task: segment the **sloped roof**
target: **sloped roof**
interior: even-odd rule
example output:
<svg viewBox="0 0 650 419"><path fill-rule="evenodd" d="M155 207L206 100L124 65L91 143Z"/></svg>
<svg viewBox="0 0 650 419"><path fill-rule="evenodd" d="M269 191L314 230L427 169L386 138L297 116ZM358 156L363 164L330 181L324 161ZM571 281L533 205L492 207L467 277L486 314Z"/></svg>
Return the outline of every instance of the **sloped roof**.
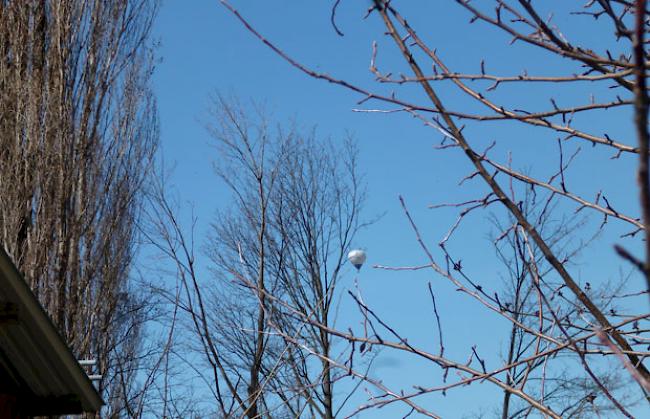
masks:
<svg viewBox="0 0 650 419"><path fill-rule="evenodd" d="M22 413L30 416L35 415L72 414L84 412L95 412L99 410L103 402L96 389L31 291L7 254L0 246L0 393L16 394L18 406Z"/></svg>

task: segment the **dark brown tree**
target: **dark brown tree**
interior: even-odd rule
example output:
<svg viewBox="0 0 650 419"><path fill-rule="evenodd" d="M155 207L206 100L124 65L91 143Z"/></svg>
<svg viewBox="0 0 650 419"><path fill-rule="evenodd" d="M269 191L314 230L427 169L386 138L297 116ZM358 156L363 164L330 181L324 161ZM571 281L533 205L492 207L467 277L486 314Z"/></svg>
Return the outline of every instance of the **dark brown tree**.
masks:
<svg viewBox="0 0 650 419"><path fill-rule="evenodd" d="M136 226L139 216L142 184L148 172L158 139L156 106L149 85L153 59L149 35L158 2L145 0L115 0L94 2L86 0L0 1L0 227L2 243L78 358L98 360L95 372L102 375L99 385L107 405L107 415L123 415L142 394L135 378L142 335L141 326L147 315L142 309L144 302L132 279L131 269L136 249Z"/></svg>

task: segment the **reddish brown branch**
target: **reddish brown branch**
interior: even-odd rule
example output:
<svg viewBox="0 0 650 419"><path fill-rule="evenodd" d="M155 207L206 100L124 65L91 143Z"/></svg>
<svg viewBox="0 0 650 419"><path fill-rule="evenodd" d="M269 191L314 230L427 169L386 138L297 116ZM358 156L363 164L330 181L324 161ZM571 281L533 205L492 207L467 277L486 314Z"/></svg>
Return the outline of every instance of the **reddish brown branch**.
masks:
<svg viewBox="0 0 650 419"><path fill-rule="evenodd" d="M421 86L431 101L440 113L449 131L487 184L533 240L549 263L560 276L566 285L591 314L599 324L607 328L611 328L610 321L578 285L535 228L526 218L516 204L509 199L501 187L483 164L479 155L471 147L461 131L446 110L438 96L428 82L422 82ZM422 42L415 32L397 12L380 1L376 0L376 4L381 6L379 11L390 36L392 37L407 63L418 78L424 78L422 70L398 32L388 13L388 8L391 14L410 35L411 39L426 53L434 59L435 53ZM644 377L650 379L650 373L636 355L628 354L630 360ZM622 349L628 351L632 349L626 339L613 329L612 336Z"/></svg>
<svg viewBox="0 0 650 419"><path fill-rule="evenodd" d="M636 7L635 31L634 46L635 70L636 82L634 91L635 97L635 122L640 151L639 155L638 178L640 193L640 200L642 219L645 229L645 253L644 272L648 289L650 289L650 195L649 160L648 151L649 145L648 122L648 96L646 90L646 69L644 41L646 0L636 0Z"/></svg>

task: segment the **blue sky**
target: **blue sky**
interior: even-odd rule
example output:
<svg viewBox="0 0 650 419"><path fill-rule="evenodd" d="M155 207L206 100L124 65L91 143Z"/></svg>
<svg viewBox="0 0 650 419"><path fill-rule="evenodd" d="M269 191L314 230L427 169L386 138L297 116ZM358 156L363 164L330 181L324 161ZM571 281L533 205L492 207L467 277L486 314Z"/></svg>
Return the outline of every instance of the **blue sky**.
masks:
<svg viewBox="0 0 650 419"><path fill-rule="evenodd" d="M293 68L247 32L239 22L216 1L164 1L160 11L153 35L161 42L158 52L161 59L153 79L160 112L162 152L168 164L175 162L173 182L183 203L193 207L198 220L198 237L204 234L216 210L228 205L229 194L212 171L211 164L220 159L204 127L211 96L215 91L265 103L278 123L294 119L305 128L316 126L320 135L341 138L351 131L360 144L360 170L365 173L369 192L365 217L384 216L359 235L355 245L367 249L369 261L359 277L366 302L414 341L435 352L437 346L426 285L430 280L436 293L450 355L464 362L474 342L493 367L499 364L499 345L507 338L507 324L456 291L449 283L429 272L392 273L369 268L373 265L408 266L426 262L398 202L398 196L403 195L426 241L440 258L436 246L455 219L457 210L429 210L428 205L478 198L487 190L477 179L458 188L458 182L471 171L467 160L458 152L434 150L442 136L404 114L369 114L352 112L361 97L337 86L311 79ZM398 73L406 70L375 15L363 21L368 2L342 1L336 20L345 37L337 36L330 23L331 1L315 2L281 0L232 3L265 36L297 60L318 71L388 93L393 87L376 85L368 69L373 39L379 42L378 68ZM478 72L481 57L487 56L487 70L513 75L527 69L530 73L549 74L565 65L549 54L541 54L517 44L510 46L507 36L479 24L469 25L467 13L452 2L399 2L410 22L454 67L466 72ZM511 151L517 168L548 176L558 167L555 135L526 127L486 124L468 126L467 133L474 143L488 145L493 139L500 142L493 155L503 162ZM569 150L582 145L589 158L580 158L567 174L573 186L592 199L600 188L621 208L635 215L637 209L632 159L609 160L611 153L572 141L565 146ZM488 287L498 282L500 268L488 241L487 211L467 217L449 248L463 255L463 264ZM604 234L572 270L577 278L595 283L617 278L620 265L611 252L611 244L622 231L613 221L612 233ZM433 396L427 404L445 417L457 417L489 408L491 399L502 394L487 384L448 393L447 397ZM412 361L392 356L379 362L376 372L400 389L411 383L432 384L439 381L439 374ZM611 111L578 121L596 132L606 131L632 144L630 114ZM496 93L522 106L548 109L548 84L519 89L506 87ZM604 48L613 42L601 35L602 23L585 20L585 24L568 26L566 35ZM552 93L560 103L587 103L589 92L603 98L612 92L569 88ZM444 84L440 92L447 105L477 111L478 107ZM381 410L381 418L406 413L403 407L396 410ZM415 100L422 99L419 90L407 87L404 94ZM359 320L345 315L339 321L342 328ZM561 14L556 22L561 26L568 21ZM382 104L368 103L363 106L385 108ZM352 287L352 269L346 285ZM625 242L634 249L637 242Z"/></svg>

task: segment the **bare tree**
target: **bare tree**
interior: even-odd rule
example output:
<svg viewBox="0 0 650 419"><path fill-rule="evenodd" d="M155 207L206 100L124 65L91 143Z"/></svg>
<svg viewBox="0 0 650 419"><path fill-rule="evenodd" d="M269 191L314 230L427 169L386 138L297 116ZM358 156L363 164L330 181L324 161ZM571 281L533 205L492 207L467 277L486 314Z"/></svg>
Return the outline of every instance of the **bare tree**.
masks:
<svg viewBox="0 0 650 419"><path fill-rule="evenodd" d="M527 332L516 324L512 322L504 350L506 354L503 361L505 365L514 365L506 372L505 383L511 387L533 387L543 394L546 402L555 406L562 416L581 417L587 415L596 416L607 412L611 415L613 408L606 401L596 396L600 390L592 381L582 379L583 371L578 368L571 369L553 368L546 358L534 358L535 353L552 348L552 344L538 341L537 337ZM504 264L504 288L498 295L503 310L511 314L515 321L544 333L551 333L555 325L552 320L539 324L539 307L530 258L540 271L540 277L547 277L552 270L538 251L528 256L524 240L518 229L509 229L515 222L510 216L503 223L495 216L491 219L496 230L493 239L498 259ZM578 232L590 224L587 216L559 220L554 218L557 203L551 204L532 188L528 188L520 204L522 210L527 217L536 219L539 230L549 245L567 266L577 265L575 261L593 239L583 237ZM613 309L613 295L621 291L624 281L616 284L584 284L589 295L602 308ZM549 299L554 300L555 310L567 324L579 324L581 313L580 307L565 299L560 291ZM503 419L525 417L531 414L532 406L514 400L512 392L504 391L501 415ZM624 375L614 367L599 371L598 380L606 382L613 391L622 391L628 384ZM626 406L633 405L637 398L623 400ZM533 356L533 362L519 362ZM576 330L571 336L579 336L580 331Z"/></svg>
<svg viewBox="0 0 650 419"><path fill-rule="evenodd" d="M262 365L269 354L273 339L268 334L268 318L271 314L266 295L274 290L276 282L270 260L269 244L271 233L271 199L276 190L282 153L262 114L250 115L238 104L231 105L221 96L215 100L214 118L216 122L209 128L211 134L216 140L223 159L215 168L219 176L228 186L235 198L231 214L219 216L214 225L210 248L211 259L217 269L215 273L224 287L218 290L221 321L215 322L215 329L206 333L215 333L213 338L229 349L222 357L227 364L229 375L214 379L232 381L229 386L232 396L237 400L243 416L254 418L267 415L270 401L262 386L267 374L262 370L273 371L275 359L267 361L267 366ZM240 396L239 384L245 389Z"/></svg>
<svg viewBox="0 0 650 419"><path fill-rule="evenodd" d="M439 148L458 152L473 168L460 183L479 180L484 188L468 202L445 204L461 211L435 252L427 246L403 198L400 203L426 259L424 265L379 268L394 270L429 269L499 318L507 320L512 326L515 344L533 343L524 357L511 355L498 367L488 371L485 359L472 345L469 361L452 359L457 355L444 354L441 331L438 351L416 346L356 296L351 294L373 332L362 335L330 326L301 315L303 321L350 343L379 346L431 362L441 368L441 381L407 391L394 390L383 380L352 368L352 363L330 360L330 364L373 385L378 390L359 411L403 402L411 412L431 417L439 416L418 402L426 395L446 392L479 381L493 384L521 401L524 409L514 413L507 406L511 396L504 398L504 417L525 416L534 411L551 418L605 413L633 417L625 400L632 393L645 400L650 389L650 374L643 361L647 357L648 273L650 241L639 242L637 237L650 235L648 157L646 63L648 56L644 41L649 19L645 1L585 1L583 5L568 4L549 6L527 0L495 0L489 4L459 0L455 2L475 24L480 22L484 31L495 30L530 48L539 61L553 55L559 64L547 70L556 74L529 75L525 59L516 60L523 67L505 75L488 72L490 56L476 57L477 72L450 68L444 43L430 43L413 28L399 10L407 7L395 1L374 0L366 15L382 22L386 35L411 73L379 69L379 43L373 43L369 69L379 84L391 85L392 91L384 94L379 87L370 88L308 68L270 41L225 0L221 3L254 35L300 72L361 94L362 113L408 113L443 137ZM530 307L497 289L488 289L482 280L467 273L464 266L471 255L455 254L450 245L455 232L469 214L490 208L511 219L496 236L513 241L515 253L509 263L513 273L522 268L527 278ZM567 232L579 239L601 232L613 251L624 259L612 265L634 266L643 276L644 284L639 291L637 276L631 274L625 288L595 294L591 283L579 280L567 254L553 244L553 235L544 234L545 215L552 211L553 219L567 219L584 210L603 218L590 234L583 228ZM470 127L488 121L510 127L523 126L558 145L553 155L559 165L537 167L528 175L525 161L499 161L506 139L484 145ZM588 159L601 175L617 168L620 161L637 161L640 202L639 216L611 198L595 176L587 187L576 187L571 181L571 165L580 159ZM609 44L574 42L553 20L560 14L565 19L607 21ZM547 394L547 383L561 368L580 372L584 378L572 401ZM625 129L603 134L592 130L590 118L625 109L632 110L636 119ZM516 90L547 83L548 109L535 109L516 94ZM598 371L615 366L626 369L628 378L639 386L621 385ZM521 197L528 193L538 194L541 210L527 213ZM451 92L467 100L453 102L457 109L444 100ZM418 88L427 100L415 99L407 85ZM337 0L330 14L335 31L340 34L336 21ZM616 138L633 132L637 135L637 143ZM530 385L529 376L538 367L538 385ZM559 104L568 100L580 101L582 97L592 97L587 103ZM456 371L459 378L449 383L448 371ZM599 146L596 151L586 152L579 145ZM629 229L623 236L611 238L622 227ZM531 140L530 148L549 149ZM634 256L637 248L645 248L643 257ZM515 54L504 44L501 54ZM435 310L435 320L440 328L440 314ZM567 88L572 95L560 95Z"/></svg>
<svg viewBox="0 0 650 419"><path fill-rule="evenodd" d="M357 173L356 150L353 143L349 142L339 149L326 142L316 140L312 137L298 137L285 143L284 161L281 165L278 192L274 196L273 227L276 235L273 265L277 267L281 295L289 306L297 308L303 318L311 318L319 324L327 326L333 325L333 306L346 254L356 233L363 225L358 218L364 199L364 191L362 181ZM334 383L338 378L329 361L340 356L336 354L333 339L325 330L314 325L295 320L295 314L280 319L276 325L293 348L292 363L309 364L304 358L304 347L316 354L320 363L319 368L293 369L293 380L304 389L313 389L309 398L310 406L320 417L334 418L344 402L335 400L333 391Z"/></svg>
<svg viewBox="0 0 650 419"><path fill-rule="evenodd" d="M157 5L156 1L122 0L95 2L84 0L5 1L0 3L0 168L0 232L3 244L77 357L97 360L97 373L101 374L100 389L108 406L107 415L124 415L138 384L132 377L137 372L144 321L148 318L144 297L134 286L131 270L136 249L136 225L139 218L142 182L146 176L158 139L156 106L149 85L153 63L149 35Z"/></svg>
<svg viewBox="0 0 650 419"><path fill-rule="evenodd" d="M254 105L247 108L235 100L217 96L215 100L209 130L215 141L220 154L214 169L232 194L232 205L220 212L213 223L206 250L212 275L206 279L200 272L205 263L196 261L193 233L183 232L176 210L164 188L159 188L155 200L156 213L153 217L158 232L152 241L175 265L182 291L178 300L169 297L186 315L191 350L207 362L209 373L199 373L214 398L213 408L223 417L298 417L306 413L313 417L334 417L337 409L345 400L337 400L334 391L335 382L343 377L334 374L328 359L338 355L333 336L303 321L303 315L316 323L332 324L334 313L333 306L347 250L356 232L362 227L359 216L364 198L363 183L356 170L356 152L352 139L343 147L336 147L329 141L316 139L315 131L303 136L295 127L270 129L266 113ZM284 309L288 306L300 306L299 315Z"/></svg>

